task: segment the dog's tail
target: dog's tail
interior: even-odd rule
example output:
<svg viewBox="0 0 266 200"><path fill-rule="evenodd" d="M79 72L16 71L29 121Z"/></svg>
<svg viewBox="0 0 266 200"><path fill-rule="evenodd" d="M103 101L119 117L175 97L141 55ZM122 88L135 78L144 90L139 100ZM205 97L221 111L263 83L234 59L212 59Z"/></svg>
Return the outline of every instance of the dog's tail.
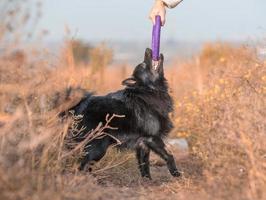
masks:
<svg viewBox="0 0 266 200"><path fill-rule="evenodd" d="M75 105L71 107L66 110L59 113L58 117L62 119L66 118L71 113L75 114L76 115L81 115L86 108L87 108L89 101L91 97L92 95L93 97L93 92L86 92L80 101Z"/></svg>

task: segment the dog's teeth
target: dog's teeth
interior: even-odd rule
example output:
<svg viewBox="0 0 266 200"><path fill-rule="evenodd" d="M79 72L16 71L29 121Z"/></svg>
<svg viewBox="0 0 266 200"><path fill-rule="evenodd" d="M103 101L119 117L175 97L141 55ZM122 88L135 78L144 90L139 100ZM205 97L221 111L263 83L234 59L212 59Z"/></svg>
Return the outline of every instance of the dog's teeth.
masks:
<svg viewBox="0 0 266 200"><path fill-rule="evenodd" d="M153 61L152 64L154 70L156 70L159 64L159 61Z"/></svg>

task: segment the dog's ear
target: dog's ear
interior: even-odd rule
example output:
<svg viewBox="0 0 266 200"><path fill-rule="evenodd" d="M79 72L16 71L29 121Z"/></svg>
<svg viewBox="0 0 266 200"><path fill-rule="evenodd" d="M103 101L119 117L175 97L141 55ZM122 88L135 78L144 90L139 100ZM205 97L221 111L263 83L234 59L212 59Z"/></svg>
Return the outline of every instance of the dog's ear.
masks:
<svg viewBox="0 0 266 200"><path fill-rule="evenodd" d="M132 77L130 78L128 78L122 81L122 85L129 87L131 87L135 86L136 82L136 79Z"/></svg>
<svg viewBox="0 0 266 200"><path fill-rule="evenodd" d="M149 67L153 66L152 65L152 50L150 48L146 48L145 53L144 59L144 63Z"/></svg>
<svg viewBox="0 0 266 200"><path fill-rule="evenodd" d="M159 64L157 69L159 74L162 74L163 76L164 72L163 66L164 64L164 58L163 54L160 54Z"/></svg>

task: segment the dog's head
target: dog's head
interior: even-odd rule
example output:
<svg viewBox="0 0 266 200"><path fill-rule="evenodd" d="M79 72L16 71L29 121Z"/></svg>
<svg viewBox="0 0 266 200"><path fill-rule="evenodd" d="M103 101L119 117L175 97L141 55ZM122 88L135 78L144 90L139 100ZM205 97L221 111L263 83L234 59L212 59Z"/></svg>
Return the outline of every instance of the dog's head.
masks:
<svg viewBox="0 0 266 200"><path fill-rule="evenodd" d="M162 54L160 54L160 58L158 62L158 65L155 69L152 62L152 50L148 48L147 48L145 52L144 61L135 67L134 71L131 77L123 81L122 84L128 87L142 87L153 90L159 89L160 87L164 86L165 81L164 74L163 66L164 58Z"/></svg>

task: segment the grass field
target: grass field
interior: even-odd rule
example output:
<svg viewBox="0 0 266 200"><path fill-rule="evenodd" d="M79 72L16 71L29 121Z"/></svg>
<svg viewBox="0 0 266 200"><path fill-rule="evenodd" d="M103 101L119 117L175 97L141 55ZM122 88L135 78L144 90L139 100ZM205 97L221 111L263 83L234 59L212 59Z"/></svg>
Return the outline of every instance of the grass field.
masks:
<svg viewBox="0 0 266 200"><path fill-rule="evenodd" d="M84 89L94 91L98 94L102 94L122 88L120 82L132 72L132 68L125 66L108 66L108 58L98 53L104 51L102 45L93 52L90 64L78 64L74 61L71 45L67 42L57 62L53 65L46 59L31 59L40 56L29 50L3 55L0 60L0 199L149 199L182 199L186 200L199 199L242 199L253 200L266 199L266 109L265 105L266 85L266 61L258 58L255 50L249 47L232 45L224 43L205 44L199 55L190 60L165 66L166 75L170 85L171 91L175 104L175 111L172 116L175 126L169 137L174 138L184 138L188 141L189 149L185 150L169 145L175 156L177 164L184 174L181 179L175 179L170 176L163 162L153 155L152 160L152 181L141 179L137 167L134 152L119 152L111 147L103 160L96 164L92 174L78 171L76 160L80 153L80 148L68 153L64 146L64 139L69 122L62 123L57 117L58 113L78 101L83 94Z"/></svg>

